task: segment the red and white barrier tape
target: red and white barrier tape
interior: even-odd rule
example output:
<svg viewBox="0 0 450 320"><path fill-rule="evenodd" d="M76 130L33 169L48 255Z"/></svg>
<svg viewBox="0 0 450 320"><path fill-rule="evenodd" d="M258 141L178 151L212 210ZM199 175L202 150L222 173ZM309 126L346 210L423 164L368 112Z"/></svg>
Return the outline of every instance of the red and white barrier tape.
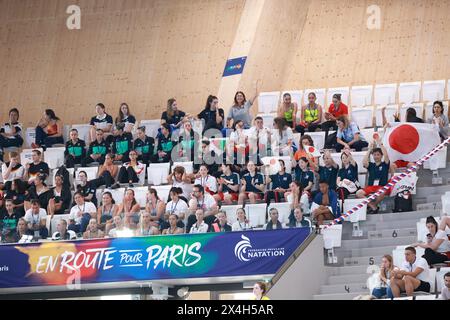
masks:
<svg viewBox="0 0 450 320"><path fill-rule="evenodd" d="M450 143L450 137L443 142L437 146L416 162L405 172L391 178L389 182L382 188L378 191L342 215L338 218L334 220L328 225L323 228L325 229L332 226L342 221L349 216L362 208L373 200L385 193L405 177L411 173L417 171L418 167L428 160L438 152Z"/></svg>

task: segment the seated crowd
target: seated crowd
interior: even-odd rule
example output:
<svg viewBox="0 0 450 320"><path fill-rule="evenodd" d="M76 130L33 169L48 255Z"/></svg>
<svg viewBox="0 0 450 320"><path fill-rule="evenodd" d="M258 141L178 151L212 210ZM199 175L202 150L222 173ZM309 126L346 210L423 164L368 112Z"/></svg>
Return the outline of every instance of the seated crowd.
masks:
<svg viewBox="0 0 450 320"><path fill-rule="evenodd" d="M92 238L210 232L237 231L251 229L245 210L245 203L289 202L291 211L287 225L279 221L279 211L275 208L269 209L267 223L263 228L269 230L290 227L311 226L311 221L319 225L340 216L342 201L351 196L363 198L375 192L388 183L389 175L394 170L380 137L368 144L357 125L348 119L348 107L343 104L339 94L333 95L333 103L324 115L326 121L322 123L322 107L316 103L315 93L308 94L309 103L301 108L301 120L298 124L296 118L298 106L292 102L289 94L285 94L271 129L265 126L262 117L252 118L250 110L258 93L248 100L243 92L237 92L227 118L216 97L210 95L203 110L197 115L190 115L180 110L175 99L170 99L161 118L161 125L155 138L147 136L145 127L136 128L136 120L127 104L121 103L115 122L102 103L96 105L88 141L80 140L77 129L70 129L70 138L65 144L65 165L57 170L53 188L46 185L50 171L39 148L45 149L64 142L62 132L63 124L52 109L47 109L37 124L32 161L24 166L20 162L20 154L14 151L9 153L9 160L2 165L3 183L1 187L0 212L3 242L17 242L23 234L29 234L40 238L71 239L76 236L88 239ZM168 199L160 199L156 189L149 186L145 209L137 203L133 188L151 163L193 162L193 173L187 173L183 166L175 166L165 181L172 186ZM18 109L10 109L9 120L0 130L0 149L23 146ZM335 163L329 149L319 156L310 149L315 144L307 133L323 129L326 133L326 148L341 152L342 167ZM99 166L97 178L89 180L84 170L77 171L78 184L72 193L68 168L76 167ZM352 156L352 151L361 151L367 147L363 165L368 171L368 185L362 187L358 180L358 166ZM69 212L68 220L61 220L53 235L48 234L46 218ZM234 225L228 225L226 213L221 206L239 204ZM122 183L127 186L122 204L116 204L109 189L119 189ZM269 164L263 162L264 158L274 156L289 157L291 164L281 159ZM381 197L367 205L370 213L378 213ZM197 133L192 126L193 120L203 120L203 130ZM100 200L95 197L98 188L105 188ZM302 134L299 143L294 141L294 131ZM447 121L441 113L439 123ZM223 144L219 143L225 136L228 140Z"/></svg>

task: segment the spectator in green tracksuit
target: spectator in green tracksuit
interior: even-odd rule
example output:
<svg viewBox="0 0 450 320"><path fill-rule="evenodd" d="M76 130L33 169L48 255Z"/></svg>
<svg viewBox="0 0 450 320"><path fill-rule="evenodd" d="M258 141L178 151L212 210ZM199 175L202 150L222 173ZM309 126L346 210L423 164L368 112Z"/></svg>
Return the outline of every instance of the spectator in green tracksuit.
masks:
<svg viewBox="0 0 450 320"><path fill-rule="evenodd" d="M114 161L120 161L124 163L130 161L129 157L129 153L132 148L132 137L128 133L124 133L124 129L125 125L124 123L119 123L116 125L116 129L114 133L114 139L112 145L112 151L115 156Z"/></svg>
<svg viewBox="0 0 450 320"><path fill-rule="evenodd" d="M110 151L110 147L104 138L104 133L102 129L96 129L96 140L90 143L87 153L87 155L82 164L85 168L89 163L97 162L101 165L103 165L105 161L105 157Z"/></svg>
<svg viewBox="0 0 450 320"><path fill-rule="evenodd" d="M78 138L78 133L77 129L72 129L70 132L70 140L66 142L65 151L65 164L67 168L72 168L76 165L81 165L86 156L86 152L85 147L86 145L84 141Z"/></svg>

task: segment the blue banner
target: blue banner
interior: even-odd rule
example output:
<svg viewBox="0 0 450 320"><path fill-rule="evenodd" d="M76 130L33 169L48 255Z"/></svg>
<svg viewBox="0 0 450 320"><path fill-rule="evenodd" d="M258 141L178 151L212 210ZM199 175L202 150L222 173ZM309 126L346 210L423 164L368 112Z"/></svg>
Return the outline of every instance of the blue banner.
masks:
<svg viewBox="0 0 450 320"><path fill-rule="evenodd" d="M239 58L231 59L227 61L226 65L224 70L223 77L226 77L239 74L242 74L244 69L247 57L241 57Z"/></svg>
<svg viewBox="0 0 450 320"><path fill-rule="evenodd" d="M282 265L310 234L310 228L299 228L270 231L255 231L224 233L211 233L190 235L160 236L57 242L49 242L34 244L21 244L0 246L0 288L7 288L71 284L76 280L80 284L145 280L239 276L265 274L275 274Z"/></svg>

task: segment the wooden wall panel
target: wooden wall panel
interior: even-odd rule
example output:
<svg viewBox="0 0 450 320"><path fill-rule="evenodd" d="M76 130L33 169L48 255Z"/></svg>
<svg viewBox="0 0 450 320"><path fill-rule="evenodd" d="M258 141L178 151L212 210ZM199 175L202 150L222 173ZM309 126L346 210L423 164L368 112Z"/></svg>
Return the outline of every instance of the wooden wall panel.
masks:
<svg viewBox="0 0 450 320"><path fill-rule="evenodd" d="M220 82L224 64L230 49L245 0L223 0L219 1L197 0L192 1L182 0L86 0L82 1L64 0L0 0L0 15L3 19L0 29L0 66L2 70L0 104L2 121L11 106L19 106L22 111L21 121L27 126L33 126L39 114L48 106L57 110L57 114L67 123L85 123L94 114L94 105L98 102L104 102L111 114L116 117L120 102L126 101L139 119L159 118L168 98L176 97L184 111L196 112L204 103L208 94L216 92ZM75 3L80 6L82 15L81 30L67 30L66 25L66 7Z"/></svg>
<svg viewBox="0 0 450 320"><path fill-rule="evenodd" d="M331 87L425 80L449 78L450 25L448 19L450 12L450 0L380 0L375 3L381 7L382 26L380 30L369 30L366 25L367 17L366 9L374 1L348 0L344 1L332 0L312 0L309 7L307 21L300 40L295 43L282 87L297 88Z"/></svg>

